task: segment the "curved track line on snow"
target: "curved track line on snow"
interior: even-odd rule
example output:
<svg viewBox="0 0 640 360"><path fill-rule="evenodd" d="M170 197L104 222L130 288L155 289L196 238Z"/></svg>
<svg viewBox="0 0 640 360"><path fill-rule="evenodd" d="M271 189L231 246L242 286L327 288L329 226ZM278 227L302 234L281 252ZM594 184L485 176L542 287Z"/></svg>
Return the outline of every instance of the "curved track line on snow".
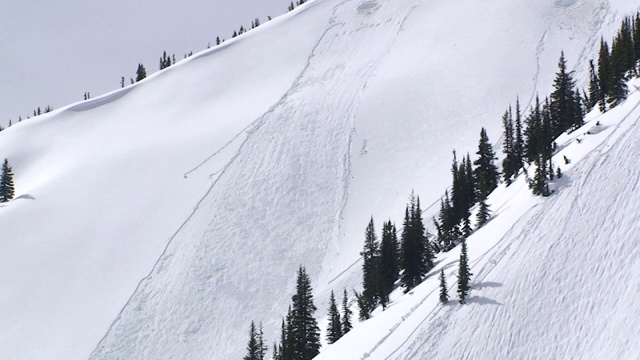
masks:
<svg viewBox="0 0 640 360"><path fill-rule="evenodd" d="M509 244L502 244L504 239L513 233L515 227L519 224L519 220L527 217L539 204L533 206L516 221L497 243L475 260L475 264L472 269L476 267L483 258L492 253L491 257L496 257L484 263L474 278L474 283L483 282L504 258L514 245L518 247L520 243L511 241ZM627 132L618 135L618 131L622 124L626 123L631 116L640 106L640 101L634 107L625 114L621 121L615 125L615 129L592 150L588 152L591 153L597 151L599 155L606 155L607 151L602 152L601 147L606 146L609 139L615 136L627 136ZM434 319L436 315L440 313L442 307L437 307L429 312L412 331L403 342L394 349L385 359L389 359L404 347L414 336L426 321ZM411 308L411 311L403 316L403 321L395 325L384 338L371 349L363 358L367 357L385 341L397 328L401 326L405 319L413 313L415 309L434 293L434 289L416 306ZM541 212L536 212L531 218L526 221L525 229L536 225L540 220L541 216ZM409 349L410 352L407 358L413 358L425 343L421 343L416 349ZM589 177L592 171L585 171L585 178L578 184L579 188ZM637 126L637 121L640 117L634 118L634 122L630 127ZM574 200L570 207L577 205ZM592 168L598 164L594 163L590 167ZM637 90L629 94L635 93L640 89L636 88Z"/></svg>
<svg viewBox="0 0 640 360"><path fill-rule="evenodd" d="M99 340L90 357L98 350L121 317L125 309L132 304L134 298L148 283L157 269L162 269L165 261L170 258L169 249L176 237L197 212L200 206L213 190L228 168L240 154L244 146L250 138L250 135L260 128L262 124L266 121L267 116L275 111L279 106L285 103L288 97L298 86L305 73L309 68L316 50L329 32L335 27L343 25L343 23L332 23L321 35L314 45L303 69L283 96L262 115L240 133L235 136L232 142L242 134L247 133L247 137L242 143L236 153L220 172L220 176L216 178L208 189L195 206L192 211L173 234L170 237L166 245L158 259L153 265L151 270L138 284L113 321L107 329L104 336ZM186 176L211 159L223 149L219 149L194 169L184 174ZM334 7L334 11L341 5L352 0L347 0L342 2Z"/></svg>

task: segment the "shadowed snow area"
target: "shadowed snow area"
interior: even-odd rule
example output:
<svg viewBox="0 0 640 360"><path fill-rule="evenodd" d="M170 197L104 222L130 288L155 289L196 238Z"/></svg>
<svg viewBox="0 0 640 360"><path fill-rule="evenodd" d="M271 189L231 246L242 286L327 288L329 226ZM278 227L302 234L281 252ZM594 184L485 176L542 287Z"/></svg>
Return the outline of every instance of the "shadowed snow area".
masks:
<svg viewBox="0 0 640 360"><path fill-rule="evenodd" d="M475 152L481 127L487 127L491 141L499 143L502 112L518 96L526 109L538 90L543 97L550 89L561 48L582 83L601 36L611 37L620 19L638 7L623 1L569 1L314 0L245 34L189 58L134 85L16 124L0 133L0 156L8 158L14 168L17 196L35 201L13 201L0 207L0 287L0 359L237 359L243 355L250 321L263 322L269 345L276 339L281 318L286 313L299 264L305 265L312 279L319 316L325 315L329 292L360 286L359 254L366 223L372 215L378 228L389 216L399 224L408 195L414 188L425 205L436 203L450 181L451 150ZM449 349L483 355L480 348L457 349L452 343L458 334L424 351L423 343L446 336L446 323L463 322L465 311L510 319L519 300L534 296L535 286L517 282L505 260L503 275L482 279L467 308L442 318L441 332L397 332L395 340L385 343L375 328L358 324L354 332L371 342L352 347L357 357L383 358L407 338L410 345L394 354L406 358L422 353L442 356ZM584 228L602 235L609 225L593 219L589 210L596 200L576 195L580 188L596 191L597 176L583 180L588 168L617 161L614 156L581 162L559 187L559 196L541 205L589 225ZM524 253L563 253L580 238L554 232L561 241L545 239L534 248L499 247L513 242L507 237L496 245L516 266L532 265ZM518 224L509 236L519 237L518 228L528 220L531 227L545 218L536 211L515 211L503 200L492 223ZM582 292L572 314L587 310L602 315L604 308L589 303ZM562 276L560 259L545 259L546 276ZM616 126L604 122L595 137L610 134ZM609 256L632 251L617 242ZM527 322L512 320L503 329L521 329ZM384 313L392 314L410 300L399 300ZM524 359L525 348L501 355ZM626 151L637 150L626 136L620 135ZM442 264L453 274L454 258ZM542 281L538 273L528 275L531 281ZM427 207L425 216L428 220L436 209ZM554 284L548 291L559 293L561 286ZM612 145L611 152L621 151L623 145ZM534 242L534 231L522 243ZM535 336L522 334L523 342Z"/></svg>

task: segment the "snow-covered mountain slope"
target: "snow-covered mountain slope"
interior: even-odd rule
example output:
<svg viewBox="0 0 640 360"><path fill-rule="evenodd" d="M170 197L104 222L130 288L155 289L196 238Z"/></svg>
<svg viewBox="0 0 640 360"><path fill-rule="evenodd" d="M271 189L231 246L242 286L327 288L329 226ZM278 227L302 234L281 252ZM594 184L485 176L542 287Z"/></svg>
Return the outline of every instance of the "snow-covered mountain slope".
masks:
<svg viewBox="0 0 640 360"><path fill-rule="evenodd" d="M25 121L0 133L0 157L8 157L15 168L18 199L0 207L0 346L2 359L175 359L236 359L243 353L249 321L263 321L268 338L275 340L280 319L288 305L297 267L304 263L312 279L321 316L330 291L359 285L359 259L363 229L372 214L380 226L382 219L401 216L408 195L414 188L425 204L435 202L448 184L451 149L474 151L481 125L487 127L492 140L498 141L501 113L518 95L526 106L536 91L549 90L561 48L581 74L601 35L611 36L620 19L638 7L623 0L545 1L343 0L315 0L242 36L194 56L138 84Z"/></svg>
<svg viewBox="0 0 640 360"><path fill-rule="evenodd" d="M640 170L637 165L640 154L640 91L636 90L624 104L602 115L595 111L588 116L589 122L582 128L558 139L559 151L553 159L563 171L563 177L552 182L555 192L549 199L532 196L522 176L508 188L502 185L490 196L489 203L495 208L494 219L467 239L473 276L471 293L466 305L458 305L455 289L459 248L438 258L438 264L423 284L404 297L400 290L394 292L392 305L385 311L375 313L372 320L362 323L335 344L326 348L318 359L453 359L636 359L640 351L640 332L634 321L640 314L635 302L640 290L637 285L640 274L640 250L637 245L640 211ZM439 303L438 272L445 270L452 300L444 306ZM565 165L564 156L571 160Z"/></svg>

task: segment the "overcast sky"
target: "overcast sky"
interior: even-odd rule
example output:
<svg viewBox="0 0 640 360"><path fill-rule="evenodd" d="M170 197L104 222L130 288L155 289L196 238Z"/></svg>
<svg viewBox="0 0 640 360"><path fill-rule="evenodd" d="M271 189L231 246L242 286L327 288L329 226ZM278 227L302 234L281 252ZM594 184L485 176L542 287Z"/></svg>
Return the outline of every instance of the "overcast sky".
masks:
<svg viewBox="0 0 640 360"><path fill-rule="evenodd" d="M92 97L119 88L121 76L134 77L138 62L144 63L148 74L157 71L159 58L164 50L180 59L189 51L196 52L206 48L208 43L214 44L216 36L227 38L242 25L248 27L256 16L264 23L268 15L275 17L286 12L290 0L211 0L207 1L187 0L180 1L162 0L61 0L53 1L37 0L5 1L0 2L0 98L0 124L5 126L9 119L16 121L19 115L25 118L39 106L44 108L47 104L57 108L82 99L85 92L90 92Z"/></svg>

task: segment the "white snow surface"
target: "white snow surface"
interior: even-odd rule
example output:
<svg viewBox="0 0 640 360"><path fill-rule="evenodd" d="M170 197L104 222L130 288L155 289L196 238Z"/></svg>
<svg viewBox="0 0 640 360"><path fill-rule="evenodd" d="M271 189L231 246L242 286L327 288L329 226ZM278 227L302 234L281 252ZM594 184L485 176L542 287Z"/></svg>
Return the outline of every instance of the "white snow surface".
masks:
<svg viewBox="0 0 640 360"><path fill-rule="evenodd" d="M640 80L636 80L631 88L635 91L624 104L602 115L597 110L589 115L587 124L573 133L558 138L559 150L552 159L563 171L563 176L550 184L555 193L545 199L531 195L522 174L511 186L500 185L490 196L488 202L495 211L490 222L467 238L472 276L471 294L464 305L458 304L456 288L460 247L438 257L437 264L423 283L406 295L399 289L392 294L392 304L383 312L377 310L371 320L361 323L336 343L325 348L319 359L638 359L640 331L633 320L640 316L635 300L640 293L640 251L636 242L640 228L640 171L636 165L640 153ZM451 300L444 306L439 303L439 271L445 270ZM564 156L572 161L565 165Z"/></svg>
<svg viewBox="0 0 640 360"><path fill-rule="evenodd" d="M436 202L450 181L451 150L474 151L482 125L494 142L499 142L501 112L519 96L525 109L537 92L548 93L562 48L583 82L588 59L594 57L600 35L610 39L621 19L639 7L625 0L575 1L315 0L222 45L197 54L137 84L21 122L0 133L0 157L8 157L14 168L18 199L0 207L0 359L234 359L243 356L250 320L263 321L268 341L275 341L294 286L296 268L303 263L311 276L320 317L324 316L329 292L359 286L362 233L371 215L379 226L388 217L399 222L408 196L414 188L426 205ZM469 241L475 278L470 305L438 307L433 300L434 275L409 296L394 295L394 304L321 353L325 359L451 357L474 358L534 358L541 354L626 355L619 332L637 340L637 329L624 320L637 314L630 305L638 289L632 286L633 253L633 225L637 231L638 202L629 186L637 184L635 135L637 93L623 106L602 116L600 127L578 145L567 138L562 153L573 159L550 200L531 197L522 180L491 196L495 218ZM454 250L440 261L452 277L457 256ZM616 298L598 286L613 281ZM583 338L597 335L600 342L585 342Z"/></svg>

